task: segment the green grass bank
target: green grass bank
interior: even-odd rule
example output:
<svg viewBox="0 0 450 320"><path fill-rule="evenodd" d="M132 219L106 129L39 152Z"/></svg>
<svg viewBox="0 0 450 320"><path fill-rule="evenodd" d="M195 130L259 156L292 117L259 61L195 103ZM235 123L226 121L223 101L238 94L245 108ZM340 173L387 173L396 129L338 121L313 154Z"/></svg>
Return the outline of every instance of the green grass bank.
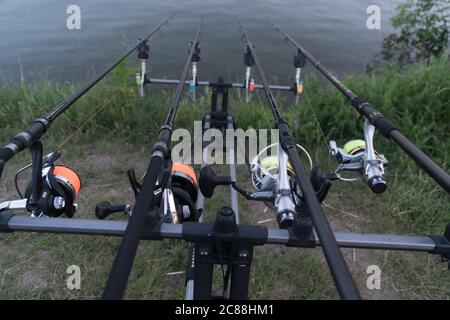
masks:
<svg viewBox="0 0 450 320"><path fill-rule="evenodd" d="M80 172L83 186L78 216L94 218L93 209L99 200L128 201L133 198L127 184L125 172L130 166L144 171L150 148L165 117L174 91L173 87L151 85L145 99L138 98L133 80L134 70L123 64L55 122L43 140L46 153L64 143L99 107L103 109L63 146L64 160ZM119 239L58 235L20 234L0 235L0 298L95 298L101 294ZM386 175L389 186L385 194L377 197L361 184L336 183L325 205L326 212L336 227L343 226L354 231L411 234L442 233L450 216L450 197L394 144L377 134L374 146L390 160ZM414 65L403 70L385 67L370 75L356 75L343 80L354 92L366 98L394 123L408 138L448 171L450 167L450 61L441 59L425 65ZM340 94L317 76L308 76L305 82L305 93L298 108L293 105L293 96L276 94L283 115L291 125L296 140L308 149L323 168L333 170L334 163L328 156L327 142L332 138L340 143L363 136L363 121ZM310 250L276 249L258 248L251 285L252 298L337 298L331 278L318 249ZM450 276L437 257L420 254L377 252L370 256L365 252L361 254L360 265L380 263L388 276L383 281L383 293L363 292L366 298L450 298ZM159 243L145 243L140 249L128 291L129 298L183 298L183 276L166 274L184 269L187 245L167 241ZM37 117L46 113L63 98L76 90L76 84L41 83L4 84L0 85L0 140L5 142ZM272 115L262 93L254 96L250 105L242 101L241 92L233 91L229 106L239 127L267 128L273 125ZM184 98L175 125L192 130L192 121L200 119L209 106L209 91L201 89L196 103ZM25 152L8 164L0 186L2 200L15 198L12 178L15 170L30 160L29 153ZM82 290L69 292L65 286L65 267L79 263L84 273ZM266 217L251 217L256 208L241 199L240 203L245 222L254 223ZM356 263L352 268L356 277L361 279L359 286L364 290L365 269ZM210 210L220 207L224 194L212 200ZM353 255L349 250L345 257ZM247 172L241 179L248 178Z"/></svg>

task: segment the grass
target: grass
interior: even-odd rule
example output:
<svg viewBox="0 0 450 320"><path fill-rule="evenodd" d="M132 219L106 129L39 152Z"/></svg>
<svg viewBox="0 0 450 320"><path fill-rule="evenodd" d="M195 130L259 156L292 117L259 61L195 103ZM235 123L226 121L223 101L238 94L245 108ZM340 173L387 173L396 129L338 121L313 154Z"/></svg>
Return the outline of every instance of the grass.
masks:
<svg viewBox="0 0 450 320"><path fill-rule="evenodd" d="M114 202L132 202L133 198L124 173L130 167L136 167L138 173L143 173L147 165L149 151L160 125L164 121L174 88L150 86L149 96L140 100L132 83L133 71L122 64L108 79L97 86L55 122L43 140L46 153L59 146L99 108L104 108L81 131L62 147L64 163L76 168L82 178L82 191L78 200L80 207L77 217L92 218L96 202L103 200ZM22 233L0 234L0 299L68 299L75 298L94 299L100 295L119 243L117 238ZM377 134L375 145L391 161L387 169L388 191L377 197L361 184L336 183L324 205L324 209L334 228L357 231L408 234L441 234L449 220L450 204L448 195L427 176L397 147ZM354 91L369 100L399 127L404 134L448 171L449 167L450 143L448 126L450 119L450 61L436 60L427 65L413 66L406 70L385 69L373 74L354 76L344 80ZM450 299L450 276L438 257L425 254L345 249L344 254L364 297L370 299ZM329 159L326 141L334 139L340 143L362 136L362 121L340 94L316 77L310 76L305 81L306 92L299 107L292 106L292 97L276 95L283 114L290 124L297 141L306 147L323 168L333 170L333 164ZM336 299L337 295L320 249L298 249L266 246L256 248L250 290L252 299ZM185 270L188 244L169 241L156 242L141 242L126 297L142 299L183 299L184 275L170 273ZM4 84L0 86L0 140L6 141L35 118L44 114L77 88L73 84L40 83ZM272 115L260 92L249 105L243 102L238 91L233 93L229 104L239 127L266 128L273 125ZM209 92L202 92L195 103L183 98L175 125L192 131L192 122L201 118L209 103ZM29 154L25 151L7 165L0 187L2 199L13 199L15 195L11 177L18 168L29 161ZM240 200L242 223L253 223L274 217L270 210L264 211L264 205ZM383 271L382 290L374 292L365 288L366 269L369 264L379 264ZM82 272L82 289L70 291L65 287L66 269L71 264L80 265ZM206 217L211 222L217 209L227 203L228 188L221 188L216 197L207 202ZM250 188L247 169L239 167L239 182Z"/></svg>

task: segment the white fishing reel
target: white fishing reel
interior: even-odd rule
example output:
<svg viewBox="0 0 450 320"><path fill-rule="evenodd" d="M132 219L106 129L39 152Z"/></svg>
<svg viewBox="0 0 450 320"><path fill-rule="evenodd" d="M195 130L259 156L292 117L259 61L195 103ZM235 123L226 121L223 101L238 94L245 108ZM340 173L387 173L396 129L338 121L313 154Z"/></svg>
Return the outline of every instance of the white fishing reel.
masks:
<svg viewBox="0 0 450 320"><path fill-rule="evenodd" d="M252 183L257 190L263 192L272 192L275 196L274 201L265 201L266 206L276 211L277 215L277 222L281 228L286 228L292 225L295 216L296 206L300 206L301 193L296 183L296 176L294 171L288 160L288 156L283 149L278 147L278 142L265 148L251 160L250 166ZM308 152L300 145L296 146L307 155L310 166L311 171L313 167L312 160ZM267 150L276 147L277 149L277 155L266 156Z"/></svg>
<svg viewBox="0 0 450 320"><path fill-rule="evenodd" d="M365 140L358 139L347 142L342 148L338 147L335 141L330 141L331 154L336 158L338 165L335 172L339 177L340 180L348 181L365 180L372 191L377 194L382 193L386 190L387 184L383 177L384 173L384 169L388 162L384 155L375 151L373 145L373 138L375 130L375 127L366 120L364 126L364 134ZM359 178L344 178L339 174L344 171L352 171L358 173Z"/></svg>

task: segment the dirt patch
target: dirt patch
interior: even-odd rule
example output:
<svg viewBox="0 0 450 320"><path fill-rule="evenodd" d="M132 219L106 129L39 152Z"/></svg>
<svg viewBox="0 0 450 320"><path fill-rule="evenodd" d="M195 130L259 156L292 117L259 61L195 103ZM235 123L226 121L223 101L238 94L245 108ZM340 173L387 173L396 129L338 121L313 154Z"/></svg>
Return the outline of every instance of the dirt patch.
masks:
<svg viewBox="0 0 450 320"><path fill-rule="evenodd" d="M117 159L116 161L110 156L104 155L90 154L85 161L95 166L109 166L117 162Z"/></svg>

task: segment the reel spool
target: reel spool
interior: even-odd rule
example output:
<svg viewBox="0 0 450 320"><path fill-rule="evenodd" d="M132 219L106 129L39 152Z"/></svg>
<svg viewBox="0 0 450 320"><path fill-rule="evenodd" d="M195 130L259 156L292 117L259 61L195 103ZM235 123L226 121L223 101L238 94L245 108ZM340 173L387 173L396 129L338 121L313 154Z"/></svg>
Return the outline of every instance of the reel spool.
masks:
<svg viewBox="0 0 450 320"><path fill-rule="evenodd" d="M381 154L374 150L372 140L369 140L369 145L367 145L365 140L358 139L348 141L342 148L337 147L336 141L330 141L330 148L338 163L335 173L339 175L340 180L352 182L352 181L365 180L370 189L375 193L383 193L386 189L387 185L383 177L384 172L384 168L388 163L387 159ZM339 174L344 171L349 172L356 172L358 176L353 178L347 177L346 179Z"/></svg>
<svg viewBox="0 0 450 320"><path fill-rule="evenodd" d="M79 175L72 169L68 167L60 165L48 166L44 167L42 172L43 184L43 192L39 202L40 213L46 216L53 217L57 217L65 213L67 217L72 218L77 209L77 205L75 204L75 200L79 193L81 186L81 181ZM30 198L32 193L31 182L30 182L25 193L25 198Z"/></svg>
<svg viewBox="0 0 450 320"><path fill-rule="evenodd" d="M251 167L251 173L252 182L255 188L259 191L271 191L276 193L279 167L278 158L275 154L261 159L253 159ZM291 177L295 177L295 174L289 162L287 166L288 174ZM264 202L270 209L274 209L274 202Z"/></svg>
<svg viewBox="0 0 450 320"><path fill-rule="evenodd" d="M189 165L173 161L171 175L171 188L175 202L175 204L177 215L177 222L182 223L185 221L198 221L199 217L198 211L195 204L197 200L199 187L197 176L193 168Z"/></svg>
<svg viewBox="0 0 450 320"><path fill-rule="evenodd" d="M343 147L343 149L347 154L355 156L359 155L359 154L364 152L366 148L366 144L364 140L360 139L354 139L356 140L351 140L346 143Z"/></svg>

